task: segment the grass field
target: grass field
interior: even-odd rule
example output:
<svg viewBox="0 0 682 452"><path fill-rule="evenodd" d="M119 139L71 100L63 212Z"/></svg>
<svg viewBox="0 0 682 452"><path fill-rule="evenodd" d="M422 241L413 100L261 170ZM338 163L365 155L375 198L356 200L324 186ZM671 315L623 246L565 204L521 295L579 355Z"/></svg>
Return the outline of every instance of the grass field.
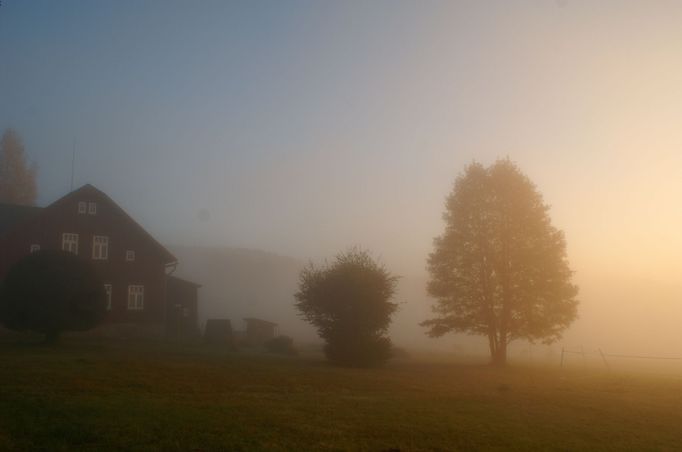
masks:
<svg viewBox="0 0 682 452"><path fill-rule="evenodd" d="M0 450L122 450L404 450L678 450L682 445L682 378L651 376L516 366L501 370L478 365L406 361L378 369L339 369L328 366L318 358L283 358L261 355L212 352L196 348L173 349L164 345L137 347L68 342L56 348L13 343L0 343Z"/></svg>

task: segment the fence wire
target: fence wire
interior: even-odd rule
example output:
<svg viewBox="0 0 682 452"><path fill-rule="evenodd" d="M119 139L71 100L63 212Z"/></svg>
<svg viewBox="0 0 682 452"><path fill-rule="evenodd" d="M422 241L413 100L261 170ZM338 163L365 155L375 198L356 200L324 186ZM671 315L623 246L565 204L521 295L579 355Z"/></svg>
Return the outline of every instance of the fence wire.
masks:
<svg viewBox="0 0 682 452"><path fill-rule="evenodd" d="M623 359L630 359L654 361L682 361L682 357L672 356L637 355L622 354L614 353L607 353L598 348L596 351L586 351L582 348L579 350L563 348L562 346L560 366L563 368L566 354L581 355L584 361L587 356L599 356L604 365L607 369L611 370L611 365L608 358Z"/></svg>

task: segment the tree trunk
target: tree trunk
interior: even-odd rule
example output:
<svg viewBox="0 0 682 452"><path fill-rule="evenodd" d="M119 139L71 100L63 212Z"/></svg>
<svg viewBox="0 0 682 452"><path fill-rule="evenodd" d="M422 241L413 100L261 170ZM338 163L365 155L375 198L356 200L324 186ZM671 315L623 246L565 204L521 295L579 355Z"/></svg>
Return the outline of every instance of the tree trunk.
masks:
<svg viewBox="0 0 682 452"><path fill-rule="evenodd" d="M495 334L491 332L491 333L488 334L490 354L491 358L495 356L497 352L496 345L496 341Z"/></svg>
<svg viewBox="0 0 682 452"><path fill-rule="evenodd" d="M507 345L506 340L500 340L497 345L495 352L491 357L491 364L498 367L505 367L507 364Z"/></svg>

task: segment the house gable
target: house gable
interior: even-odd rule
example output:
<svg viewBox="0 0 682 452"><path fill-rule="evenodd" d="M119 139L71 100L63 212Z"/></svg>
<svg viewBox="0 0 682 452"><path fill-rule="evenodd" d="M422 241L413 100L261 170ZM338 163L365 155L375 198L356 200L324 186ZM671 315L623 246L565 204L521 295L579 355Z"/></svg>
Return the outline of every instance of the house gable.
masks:
<svg viewBox="0 0 682 452"><path fill-rule="evenodd" d="M83 224L89 221L101 225L108 222L109 227L104 228L110 230L124 230L127 235L134 238L137 243L143 243L146 250L155 254L166 264L171 264L177 262L177 258L161 244L107 195L90 184L87 184L73 191L44 208L39 220L45 222L51 217L58 217L69 220L60 222L66 227L79 223ZM81 211L85 204L85 212ZM140 255L137 251L134 255Z"/></svg>

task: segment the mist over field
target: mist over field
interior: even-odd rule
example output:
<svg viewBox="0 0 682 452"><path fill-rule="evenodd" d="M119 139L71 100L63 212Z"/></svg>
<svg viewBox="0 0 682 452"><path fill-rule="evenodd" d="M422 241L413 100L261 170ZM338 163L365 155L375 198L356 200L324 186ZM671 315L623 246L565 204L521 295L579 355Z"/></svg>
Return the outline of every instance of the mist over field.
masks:
<svg viewBox="0 0 682 452"><path fill-rule="evenodd" d="M678 335L677 320L682 314L679 301L682 297L682 285L641 278L621 278L608 272L594 269L589 276L577 275L576 280L581 289L580 318L566 332L563 340L551 347L546 347L540 344L533 346L533 360L558 362L561 346L577 351L581 347L590 354L600 348L611 353L676 357L682 348L682 336ZM293 307L300 271L307 261L256 250L224 248L187 247L177 246L172 249L181 262L176 274L201 283L200 321L204 322L209 317L223 317L232 319L234 329L243 329L243 317L255 316L279 322L281 333L291 335L303 343L319 342L313 328L300 318ZM415 260L411 271L403 271L395 301L401 303L390 330L391 337L397 345L419 352L432 351L453 353L460 356L486 355L485 343L481 338L459 335L442 339L433 339L426 337L424 328L417 324L430 316L430 301L425 289L428 276L421 261ZM515 345L513 353L517 358L528 360L528 343L522 342Z"/></svg>
<svg viewBox="0 0 682 452"><path fill-rule="evenodd" d="M389 333L396 343L408 348L451 350L478 344L478 339L462 336L428 339L418 323L429 317L432 302L426 294L426 262L434 238L443 232L444 201L455 179L472 160L486 164L508 156L529 176L550 207L552 225L565 232L568 260L580 289L578 317L557 345L624 352L679 355L682 344L675 322L682 314L681 213L677 206L682 195L679 117L682 100L679 53L681 6L673 2L494 2L488 5L469 3L349 2L315 5L302 2L258 8L227 2L201 5L118 2L105 4L8 1L0 11L1 56L0 124L20 131L29 158L38 164L38 202L45 206L69 190L72 150L76 150L75 186L88 182L103 190L180 257L178 273L201 283L200 319L255 315L281 323L282 331L307 341L315 337L292 309L299 271L308 261L321 262L354 245L368 250L400 278L395 299L400 305Z"/></svg>
<svg viewBox="0 0 682 452"><path fill-rule="evenodd" d="M682 2L673 0L428 0L276 0L244 1L214 0L0 0L0 450L370 450L374 451L493 450L680 450L682 405Z"/></svg>

